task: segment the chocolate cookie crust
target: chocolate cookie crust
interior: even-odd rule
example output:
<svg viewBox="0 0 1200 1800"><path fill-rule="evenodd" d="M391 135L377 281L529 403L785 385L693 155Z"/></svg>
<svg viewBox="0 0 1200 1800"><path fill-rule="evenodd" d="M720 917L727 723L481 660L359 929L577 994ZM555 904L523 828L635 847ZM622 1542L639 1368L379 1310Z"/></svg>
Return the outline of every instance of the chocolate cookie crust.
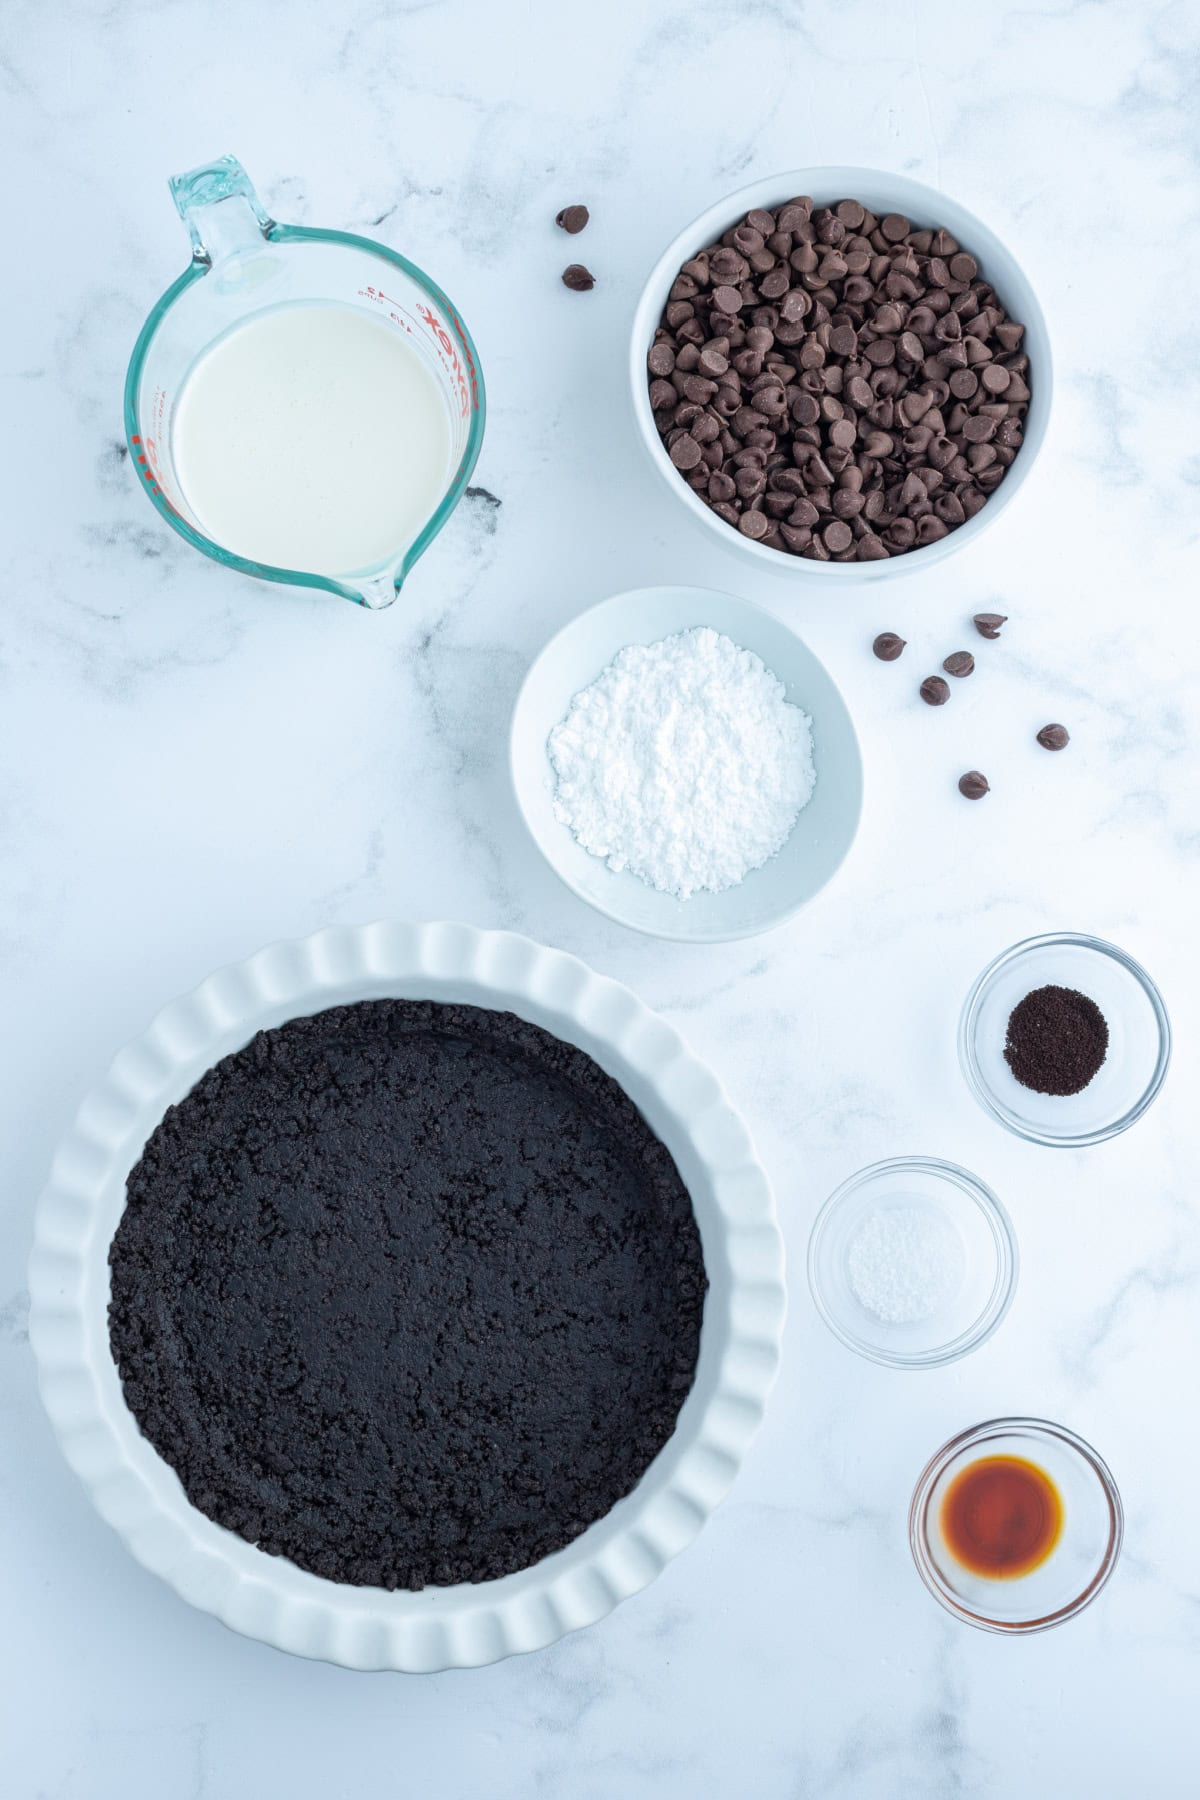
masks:
<svg viewBox="0 0 1200 1800"><path fill-rule="evenodd" d="M630 1491L669 1437L694 1378L707 1279L691 1202L669 1154L622 1090L588 1055L510 1014L464 1006L384 1000L340 1007L269 1030L215 1066L155 1130L127 1183L127 1205L111 1246L110 1341L129 1407L200 1511L263 1549L337 1582L409 1589L502 1577L564 1546Z"/></svg>

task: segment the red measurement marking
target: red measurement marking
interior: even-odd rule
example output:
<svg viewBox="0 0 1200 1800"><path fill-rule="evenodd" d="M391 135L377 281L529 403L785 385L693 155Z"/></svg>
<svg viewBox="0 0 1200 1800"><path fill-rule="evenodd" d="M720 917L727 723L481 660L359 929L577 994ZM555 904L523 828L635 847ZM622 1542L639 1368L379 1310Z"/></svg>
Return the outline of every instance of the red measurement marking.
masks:
<svg viewBox="0 0 1200 1800"><path fill-rule="evenodd" d="M465 416L468 409L468 386L462 366L453 342L437 314L427 304L418 308L418 314L448 358L459 396L461 413Z"/></svg>
<svg viewBox="0 0 1200 1800"><path fill-rule="evenodd" d="M452 312L451 319L464 351L470 372L469 384L455 346L439 316L429 304L417 307L417 315L433 337L439 359L448 370L458 395L461 416L465 416L469 409L478 410L478 383L473 361L467 348L461 323ZM369 285L358 293L382 306L397 309L389 312L390 319L412 335L412 327L403 322L411 316L400 302L387 295L383 290Z"/></svg>
<svg viewBox="0 0 1200 1800"><path fill-rule="evenodd" d="M478 386L476 370L464 329L457 315L451 310L451 320L463 349L463 353L466 359L470 375L472 410L478 411Z"/></svg>

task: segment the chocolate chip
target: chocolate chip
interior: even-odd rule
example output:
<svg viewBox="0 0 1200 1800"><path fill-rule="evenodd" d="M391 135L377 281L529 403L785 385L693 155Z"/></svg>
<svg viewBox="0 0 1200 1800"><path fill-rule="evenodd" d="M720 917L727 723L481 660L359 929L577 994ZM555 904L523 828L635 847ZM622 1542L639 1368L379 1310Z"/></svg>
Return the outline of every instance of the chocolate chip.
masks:
<svg viewBox="0 0 1200 1800"><path fill-rule="evenodd" d="M921 683L919 692L922 699L930 706L940 706L946 703L950 695L949 684L942 678L938 676L931 676Z"/></svg>
<svg viewBox="0 0 1200 1800"><path fill-rule="evenodd" d="M562 280L566 287L574 291L590 291L595 285L595 278L585 266L578 264L571 264L563 271Z"/></svg>
<svg viewBox="0 0 1200 1800"><path fill-rule="evenodd" d="M1047 750L1058 751L1064 748L1070 740L1068 731L1061 724L1054 723L1044 726L1037 734L1037 742Z"/></svg>
<svg viewBox="0 0 1200 1800"><path fill-rule="evenodd" d="M905 648L906 641L893 632L885 631L876 637L872 646L874 654L878 659L888 662L896 660Z"/></svg>
<svg viewBox="0 0 1200 1800"><path fill-rule="evenodd" d="M587 207L580 203L563 208L556 216L555 224L571 235L579 234L586 226L590 216Z"/></svg>
<svg viewBox="0 0 1200 1800"><path fill-rule="evenodd" d="M989 792L989 783L981 772L973 770L964 774L959 778L958 787L961 794L971 800L978 800Z"/></svg>
<svg viewBox="0 0 1200 1800"><path fill-rule="evenodd" d="M975 615L973 621L979 634L985 638L991 640L997 639L1000 635L1000 629L1007 620L1007 616L994 613L980 613Z"/></svg>
<svg viewBox="0 0 1200 1800"><path fill-rule="evenodd" d="M944 659L942 667L948 674L960 678L968 676L973 672L975 665L974 657L969 652L961 651L950 654Z"/></svg>

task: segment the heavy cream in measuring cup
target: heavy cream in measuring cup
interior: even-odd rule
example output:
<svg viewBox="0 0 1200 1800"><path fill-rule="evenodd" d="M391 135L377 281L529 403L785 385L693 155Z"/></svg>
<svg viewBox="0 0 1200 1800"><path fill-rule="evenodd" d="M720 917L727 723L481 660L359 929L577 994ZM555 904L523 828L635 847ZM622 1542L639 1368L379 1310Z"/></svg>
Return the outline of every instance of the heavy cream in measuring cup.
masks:
<svg viewBox="0 0 1200 1800"><path fill-rule="evenodd" d="M180 392L172 428L173 459L185 498L205 535L235 554L268 565L336 577L384 563L411 542L436 509L449 476L450 422L436 377L397 327L350 305L316 302L285 305L253 316L217 341L194 364Z"/></svg>

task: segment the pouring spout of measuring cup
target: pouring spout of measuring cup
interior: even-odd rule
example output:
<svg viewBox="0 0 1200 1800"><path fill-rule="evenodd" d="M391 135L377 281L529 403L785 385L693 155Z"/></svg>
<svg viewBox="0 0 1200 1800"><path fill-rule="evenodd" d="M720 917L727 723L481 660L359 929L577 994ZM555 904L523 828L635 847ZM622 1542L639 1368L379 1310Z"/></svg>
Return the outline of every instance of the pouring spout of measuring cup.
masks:
<svg viewBox="0 0 1200 1800"><path fill-rule="evenodd" d="M400 571L395 570L366 577L348 577L345 584L354 591L354 597L368 609L379 610L392 604L397 597L402 576Z"/></svg>
<svg viewBox="0 0 1200 1800"><path fill-rule="evenodd" d="M226 155L169 179L169 188L180 216L189 230L194 260L211 266L262 248L263 241L274 226L241 163L231 155Z"/></svg>

